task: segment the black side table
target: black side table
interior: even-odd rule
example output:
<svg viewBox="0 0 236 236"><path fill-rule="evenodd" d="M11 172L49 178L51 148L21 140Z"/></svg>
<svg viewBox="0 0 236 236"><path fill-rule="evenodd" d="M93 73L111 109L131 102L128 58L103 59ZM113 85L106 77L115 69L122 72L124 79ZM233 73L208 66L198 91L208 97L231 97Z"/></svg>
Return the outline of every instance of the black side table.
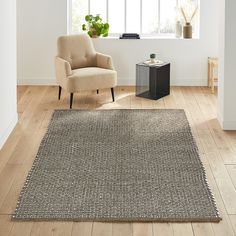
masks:
<svg viewBox="0 0 236 236"><path fill-rule="evenodd" d="M165 63L158 65L150 65L143 63L139 63L137 64L136 65L136 96L152 99L156 100L170 94L170 63Z"/></svg>

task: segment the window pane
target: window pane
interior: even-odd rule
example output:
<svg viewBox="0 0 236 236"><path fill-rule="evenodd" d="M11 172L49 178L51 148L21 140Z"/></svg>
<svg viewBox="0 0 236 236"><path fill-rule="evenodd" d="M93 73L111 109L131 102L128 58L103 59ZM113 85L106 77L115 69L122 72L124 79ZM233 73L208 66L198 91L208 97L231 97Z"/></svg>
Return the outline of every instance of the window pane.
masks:
<svg viewBox="0 0 236 236"><path fill-rule="evenodd" d="M106 0L90 0L90 14L95 15L100 15L100 16L105 23L107 21L106 6Z"/></svg>
<svg viewBox="0 0 236 236"><path fill-rule="evenodd" d="M160 0L160 7L161 11L160 16L160 32L163 33L174 33L175 31L176 12L176 0Z"/></svg>
<svg viewBox="0 0 236 236"><path fill-rule="evenodd" d="M174 33L175 29L176 19L180 20L182 24L184 24L184 20L180 10L177 10L177 0L146 0L142 0L142 22L140 22L141 18L140 5L140 0L108 0L108 10L107 7L107 0L90 0L90 14L96 15L99 14L104 21L110 23L110 33L123 33L126 25L126 32L150 34L165 33ZM72 4L72 10L71 14L72 24L72 33L82 32L82 24L85 23L85 15L89 14L89 0L70 0ZM199 4L199 0L178 0L178 8L183 7L186 13L186 16L189 21L195 9ZM199 30L199 7L191 22L195 36L198 36ZM159 6L158 1L160 1L160 9L158 9ZM161 29L158 29L159 25ZM126 9L125 6L125 1L126 3ZM108 17L107 14L107 9L108 11Z"/></svg>
<svg viewBox="0 0 236 236"><path fill-rule="evenodd" d="M179 0L179 7L182 7L186 16L186 17L189 22L194 12L198 2L197 0ZM183 15L180 16L183 18ZM195 18L194 16L193 20Z"/></svg>
<svg viewBox="0 0 236 236"><path fill-rule="evenodd" d="M158 1L156 0L143 0L142 3L142 33L150 34L153 33L157 33L158 31Z"/></svg>
<svg viewBox="0 0 236 236"><path fill-rule="evenodd" d="M109 32L112 33L120 33L124 32L124 22L125 16L124 11L125 7L124 0L120 0L114 1L115 0L110 0L109 2L109 6L108 23L110 24L110 28Z"/></svg>
<svg viewBox="0 0 236 236"><path fill-rule="evenodd" d="M127 4L126 11L127 9L126 20L127 18L126 27L126 32L135 33L140 33L140 0L126 0Z"/></svg>
<svg viewBox="0 0 236 236"><path fill-rule="evenodd" d="M85 17L88 13L88 4L87 0L72 0L72 33L77 33L82 31L82 25L85 21L84 19Z"/></svg>

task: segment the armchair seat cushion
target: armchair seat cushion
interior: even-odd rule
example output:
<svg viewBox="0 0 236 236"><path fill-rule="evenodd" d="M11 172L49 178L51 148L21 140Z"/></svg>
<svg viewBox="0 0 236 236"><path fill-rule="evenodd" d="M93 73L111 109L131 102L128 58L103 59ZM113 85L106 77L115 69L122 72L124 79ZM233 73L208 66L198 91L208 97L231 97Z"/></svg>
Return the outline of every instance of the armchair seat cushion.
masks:
<svg viewBox="0 0 236 236"><path fill-rule="evenodd" d="M68 79L67 86L67 90L72 93L81 90L93 90L105 88L112 88L116 86L117 80L117 75L116 71L113 70L96 67L88 67L84 68L81 68L72 70L72 75L68 76L67 79Z"/></svg>

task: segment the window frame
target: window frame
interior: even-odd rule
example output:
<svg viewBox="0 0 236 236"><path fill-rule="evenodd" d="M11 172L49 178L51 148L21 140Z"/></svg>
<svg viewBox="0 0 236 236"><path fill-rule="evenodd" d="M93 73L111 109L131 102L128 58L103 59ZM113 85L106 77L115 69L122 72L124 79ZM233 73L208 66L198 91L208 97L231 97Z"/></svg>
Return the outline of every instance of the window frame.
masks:
<svg viewBox="0 0 236 236"><path fill-rule="evenodd" d="M169 38L173 37L174 33L161 33L161 0L157 0L158 2L158 11L157 16L158 14L157 22L157 26L158 32L156 33L152 33L146 34L148 33L143 33L143 24L142 26L143 20L142 22L143 16L143 10L142 12L143 1L146 1L144 0L139 0L140 8L140 32L137 32L137 33L146 38L159 37L165 37ZM110 37L120 37L118 36L122 33L125 33L127 28L127 0L124 0L124 32L110 33L109 34ZM73 34L75 32L72 32L72 0L68 0L68 32L69 34ZM106 17L105 21L108 22L109 16L109 2L112 0L106 0ZM88 14L90 14L91 5L91 1L90 0L86 0L88 3ZM197 35L197 38L200 32L199 31L199 25L197 28L197 32L194 33ZM178 7L179 1L180 0L175 0L176 2L176 7Z"/></svg>

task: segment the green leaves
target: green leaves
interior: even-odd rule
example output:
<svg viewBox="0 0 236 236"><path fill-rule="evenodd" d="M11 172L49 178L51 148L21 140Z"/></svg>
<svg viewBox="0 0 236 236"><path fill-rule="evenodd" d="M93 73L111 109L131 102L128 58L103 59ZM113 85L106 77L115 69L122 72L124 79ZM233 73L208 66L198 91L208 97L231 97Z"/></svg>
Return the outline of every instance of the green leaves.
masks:
<svg viewBox="0 0 236 236"><path fill-rule="evenodd" d="M91 22L92 20L92 15L86 15L85 18L86 23L87 22Z"/></svg>
<svg viewBox="0 0 236 236"><path fill-rule="evenodd" d="M150 53L150 58L153 59L157 58L156 57L156 54L152 53L151 55Z"/></svg>
<svg viewBox="0 0 236 236"><path fill-rule="evenodd" d="M105 23L104 26L105 29L109 29L109 24L107 23Z"/></svg>
<svg viewBox="0 0 236 236"><path fill-rule="evenodd" d="M84 23L82 26L82 30L85 31L87 30L86 25Z"/></svg>
<svg viewBox="0 0 236 236"><path fill-rule="evenodd" d="M98 14L95 18L94 16L94 20L97 22L102 21L102 20Z"/></svg>
<svg viewBox="0 0 236 236"><path fill-rule="evenodd" d="M93 35L92 31L88 31L89 32L87 32L88 34L92 39Z"/></svg>
<svg viewBox="0 0 236 236"><path fill-rule="evenodd" d="M106 33L105 34L104 32L103 37L107 37L108 36L108 32Z"/></svg>
<svg viewBox="0 0 236 236"><path fill-rule="evenodd" d="M83 24L82 26L82 30L84 31L88 30L88 32L87 32L90 37L98 37L100 36L107 37L109 32L109 25L108 23L104 23L102 22L102 18L98 15L95 16L91 15L87 15L85 16L85 20L87 23L88 28L87 26L86 28L86 24Z"/></svg>

